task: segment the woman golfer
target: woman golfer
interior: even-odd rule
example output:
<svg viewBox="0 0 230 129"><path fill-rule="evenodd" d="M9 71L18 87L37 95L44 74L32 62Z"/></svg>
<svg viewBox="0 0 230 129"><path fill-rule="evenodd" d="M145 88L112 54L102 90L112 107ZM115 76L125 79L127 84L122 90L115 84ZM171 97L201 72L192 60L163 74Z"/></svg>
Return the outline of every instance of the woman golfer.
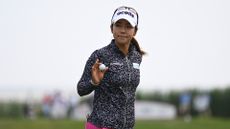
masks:
<svg viewBox="0 0 230 129"><path fill-rule="evenodd" d="M85 67L83 74L78 83L77 88L79 95L82 96L87 95L94 91L93 109L91 114L87 117L86 129L133 129L135 121L134 106L136 89L140 81L140 65L142 60L142 56L146 53L141 50L139 45L137 41L134 37L136 35L138 27L138 14L134 9L130 7L123 6L116 9L112 17L110 26L114 39L106 46L93 52L87 61Z"/></svg>

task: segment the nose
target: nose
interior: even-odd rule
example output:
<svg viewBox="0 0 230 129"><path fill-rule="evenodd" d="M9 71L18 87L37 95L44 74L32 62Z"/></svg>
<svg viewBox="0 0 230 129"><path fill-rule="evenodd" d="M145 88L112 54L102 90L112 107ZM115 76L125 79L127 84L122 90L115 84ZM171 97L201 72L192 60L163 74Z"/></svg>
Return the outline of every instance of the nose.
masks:
<svg viewBox="0 0 230 129"><path fill-rule="evenodd" d="M126 26L121 26L120 29L121 32L125 32L127 28Z"/></svg>

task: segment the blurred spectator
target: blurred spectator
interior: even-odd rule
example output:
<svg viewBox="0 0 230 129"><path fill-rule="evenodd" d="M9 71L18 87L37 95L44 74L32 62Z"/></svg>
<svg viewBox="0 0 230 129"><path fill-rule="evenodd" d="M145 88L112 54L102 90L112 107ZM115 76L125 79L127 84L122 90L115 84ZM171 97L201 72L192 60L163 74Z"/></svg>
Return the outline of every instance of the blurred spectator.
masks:
<svg viewBox="0 0 230 129"><path fill-rule="evenodd" d="M68 112L68 114L67 112L68 118L73 118L73 116L72 116L74 111L77 106L78 100L76 95L71 95L69 98Z"/></svg>
<svg viewBox="0 0 230 129"><path fill-rule="evenodd" d="M67 109L68 111L67 106L67 101L65 100L64 99L60 91L56 91L54 94L53 100L53 104L51 110L51 117L55 119L59 119L66 118L67 114Z"/></svg>
<svg viewBox="0 0 230 129"><path fill-rule="evenodd" d="M23 106L23 114L25 118L34 119L35 117L35 113L32 103L26 102L25 102Z"/></svg>
<svg viewBox="0 0 230 129"><path fill-rule="evenodd" d="M26 118L30 117L29 116L29 105L26 103L24 103L23 106L23 116Z"/></svg>
<svg viewBox="0 0 230 129"><path fill-rule="evenodd" d="M47 94L45 95L44 96L42 100L42 110L44 117L49 118L50 118L50 115L52 104L53 99L51 95Z"/></svg>
<svg viewBox="0 0 230 129"><path fill-rule="evenodd" d="M189 122L191 121L191 116L190 112L191 108L191 101L192 97L190 93L186 92L185 92L181 94L179 100L179 115L183 117L184 119L184 121Z"/></svg>

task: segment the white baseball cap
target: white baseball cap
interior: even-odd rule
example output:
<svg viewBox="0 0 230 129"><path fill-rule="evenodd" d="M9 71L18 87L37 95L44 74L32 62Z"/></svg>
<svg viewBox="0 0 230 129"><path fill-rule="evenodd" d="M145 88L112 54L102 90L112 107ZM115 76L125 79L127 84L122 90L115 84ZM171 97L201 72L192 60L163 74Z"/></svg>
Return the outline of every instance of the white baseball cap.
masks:
<svg viewBox="0 0 230 129"><path fill-rule="evenodd" d="M135 9L134 9L130 7L122 6L116 9L113 16L112 17L112 21L111 19L112 24L116 23L118 20L123 19L127 20L130 24L134 27L138 25L138 15Z"/></svg>

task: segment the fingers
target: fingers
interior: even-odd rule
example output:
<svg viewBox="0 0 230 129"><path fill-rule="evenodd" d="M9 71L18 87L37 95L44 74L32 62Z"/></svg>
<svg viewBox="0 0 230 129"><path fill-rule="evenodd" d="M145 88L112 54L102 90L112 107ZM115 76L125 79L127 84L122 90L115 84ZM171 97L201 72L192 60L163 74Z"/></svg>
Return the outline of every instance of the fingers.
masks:
<svg viewBox="0 0 230 129"><path fill-rule="evenodd" d="M101 64L99 61L99 59L96 59L95 66L98 70L100 64Z"/></svg>
<svg viewBox="0 0 230 129"><path fill-rule="evenodd" d="M100 82L103 78L105 73L108 69L108 67L104 66L103 70L100 70L99 66L103 63L99 62L99 59L96 59L95 63L93 64L91 73L92 77L92 80L95 84L99 84Z"/></svg>
<svg viewBox="0 0 230 129"><path fill-rule="evenodd" d="M108 71L108 67L104 67L106 68L102 70L99 69L101 68L99 68L102 63L98 60L100 59L96 59L96 60L93 66L92 65L92 70L97 71L101 71L99 72L106 73L104 72Z"/></svg>
<svg viewBox="0 0 230 129"><path fill-rule="evenodd" d="M100 64L99 61L99 59L96 59L96 60L92 67L93 70L97 70Z"/></svg>

